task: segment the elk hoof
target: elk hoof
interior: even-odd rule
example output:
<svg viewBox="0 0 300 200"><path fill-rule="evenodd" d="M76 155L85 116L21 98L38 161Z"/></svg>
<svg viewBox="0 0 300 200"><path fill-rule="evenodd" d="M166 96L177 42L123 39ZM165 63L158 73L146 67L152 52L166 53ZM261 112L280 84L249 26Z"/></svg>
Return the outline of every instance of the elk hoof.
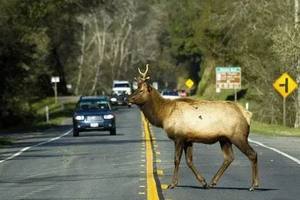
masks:
<svg viewBox="0 0 300 200"><path fill-rule="evenodd" d="M250 187L249 190L250 191L254 191L257 187L258 189L258 185L254 185Z"/></svg>
<svg viewBox="0 0 300 200"><path fill-rule="evenodd" d="M167 189L174 189L177 185L178 184L172 183L168 185Z"/></svg>
<svg viewBox="0 0 300 200"><path fill-rule="evenodd" d="M205 189L209 189L209 185L205 182L203 185L204 190Z"/></svg>
<svg viewBox="0 0 300 200"><path fill-rule="evenodd" d="M215 187L216 185L216 183L210 183L208 187L211 188Z"/></svg>

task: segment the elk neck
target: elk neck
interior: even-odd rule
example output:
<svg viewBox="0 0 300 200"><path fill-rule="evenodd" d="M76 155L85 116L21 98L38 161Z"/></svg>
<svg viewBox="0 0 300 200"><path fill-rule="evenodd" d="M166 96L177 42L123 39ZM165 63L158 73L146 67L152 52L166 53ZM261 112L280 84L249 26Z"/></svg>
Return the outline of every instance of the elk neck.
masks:
<svg viewBox="0 0 300 200"><path fill-rule="evenodd" d="M170 100L165 99L162 97L161 96L158 91L153 88L152 89L150 93L149 98L144 104L140 106L140 108L145 116L149 121L152 124L158 127L162 127L163 126L163 122L166 116L170 113L171 109L171 104Z"/></svg>

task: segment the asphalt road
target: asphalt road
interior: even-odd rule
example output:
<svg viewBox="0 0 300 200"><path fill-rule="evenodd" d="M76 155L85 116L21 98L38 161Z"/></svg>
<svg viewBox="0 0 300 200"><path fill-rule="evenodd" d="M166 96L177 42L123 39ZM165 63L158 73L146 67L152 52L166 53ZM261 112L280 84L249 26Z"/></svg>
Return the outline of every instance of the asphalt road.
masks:
<svg viewBox="0 0 300 200"><path fill-rule="evenodd" d="M0 200L27 199L33 200L38 199L55 199L59 200L78 199L114 199L122 200L147 199L147 190L151 192L147 186L147 165L148 155L144 140L140 112L135 108L125 108L117 110L117 136L111 136L106 132L84 132L77 138L72 137L70 124L41 133L30 133L21 135L15 145L0 149ZM166 184L170 183L173 170L173 163L174 146L162 130L153 127L152 132L154 140L152 145L153 149L154 175L160 199L172 200L207 199L211 200L220 199L250 199L295 200L300 199L300 164L270 149L252 143L259 156L259 165L261 184L260 188L252 193L248 191L250 184L250 164L247 158L234 147L235 160L224 175L215 189L202 189L185 163L183 155L179 175L179 186L172 190L160 189ZM195 144L194 149L194 162L196 166L209 181L223 161L221 150L218 144L211 145ZM268 137L251 134L251 139L282 151L296 159L300 160L300 138Z"/></svg>

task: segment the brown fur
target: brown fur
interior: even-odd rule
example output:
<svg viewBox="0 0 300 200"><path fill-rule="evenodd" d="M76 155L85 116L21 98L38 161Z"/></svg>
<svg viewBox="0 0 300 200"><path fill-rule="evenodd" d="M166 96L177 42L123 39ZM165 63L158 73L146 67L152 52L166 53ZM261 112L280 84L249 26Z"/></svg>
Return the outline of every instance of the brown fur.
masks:
<svg viewBox="0 0 300 200"><path fill-rule="evenodd" d="M139 79L138 88L129 98L132 103L137 104L151 124L163 128L167 134L169 138L175 142L175 168L172 182L168 188L174 188L178 182L178 172L181 155L184 150L187 163L198 180L204 187L207 187L204 177L197 171L192 162L192 147L194 142L209 144L219 142L224 155L224 162L211 181L210 187L216 185L218 181L234 158L232 148L232 143L236 146L248 157L252 164L252 183L251 190L258 186L257 154L248 143L248 137L250 125L251 113L246 110L240 105L236 103L227 101L215 101L197 100L189 98L182 98L171 100L162 98L157 90L148 85L146 79ZM146 76L146 71L143 75Z"/></svg>

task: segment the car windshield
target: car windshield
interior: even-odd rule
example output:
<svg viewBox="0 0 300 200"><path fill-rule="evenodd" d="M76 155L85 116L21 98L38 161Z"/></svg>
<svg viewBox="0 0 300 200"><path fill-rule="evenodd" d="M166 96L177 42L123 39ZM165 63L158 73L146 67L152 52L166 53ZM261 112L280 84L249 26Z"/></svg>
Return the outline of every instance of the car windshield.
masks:
<svg viewBox="0 0 300 200"><path fill-rule="evenodd" d="M128 83L117 83L113 85L115 86L113 87L130 87Z"/></svg>
<svg viewBox="0 0 300 200"><path fill-rule="evenodd" d="M108 103L104 101L94 100L83 100L79 102L77 106L78 108L83 110L90 109L108 110L110 110L109 104Z"/></svg>
<svg viewBox="0 0 300 200"><path fill-rule="evenodd" d="M162 95L169 96L178 96L178 92L176 91L164 91Z"/></svg>

